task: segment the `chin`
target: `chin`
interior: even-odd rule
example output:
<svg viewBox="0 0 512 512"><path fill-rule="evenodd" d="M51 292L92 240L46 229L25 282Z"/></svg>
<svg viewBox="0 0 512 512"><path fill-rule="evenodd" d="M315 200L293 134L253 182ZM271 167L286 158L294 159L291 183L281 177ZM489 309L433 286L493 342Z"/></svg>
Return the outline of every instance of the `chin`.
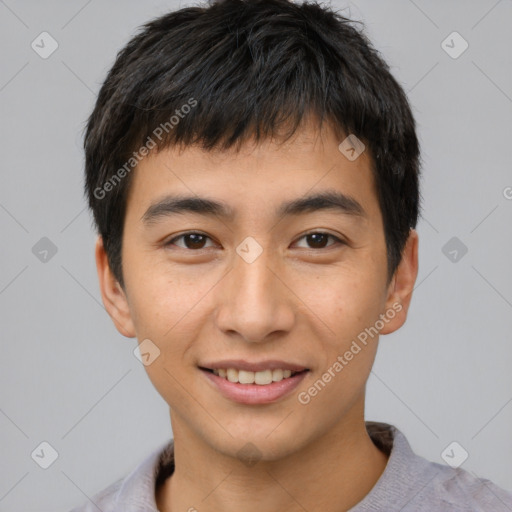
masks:
<svg viewBox="0 0 512 512"><path fill-rule="evenodd" d="M214 450L226 456L238 459L250 466L259 461L271 462L284 459L298 450L307 443L305 432L297 425L293 427L289 424L285 429L281 423L282 419L278 420L274 418L273 422L259 422L259 426L251 422L231 426L228 430L229 434L224 432L220 437L210 438L209 443Z"/></svg>

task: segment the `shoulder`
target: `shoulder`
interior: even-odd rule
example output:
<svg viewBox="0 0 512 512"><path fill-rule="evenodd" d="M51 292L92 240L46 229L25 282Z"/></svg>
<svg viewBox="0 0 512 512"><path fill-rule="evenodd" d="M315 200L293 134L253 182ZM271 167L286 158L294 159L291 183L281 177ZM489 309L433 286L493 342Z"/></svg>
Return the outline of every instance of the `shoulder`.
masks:
<svg viewBox="0 0 512 512"><path fill-rule="evenodd" d="M404 512L434 512L445 511L456 512L479 511L508 512L512 511L512 494L500 488L490 481L479 477L461 468L453 468L449 466L429 461L413 452L405 436L394 426L385 424L367 423L367 428L371 438L378 447L389 454L388 463L378 482L362 502L354 508L352 512L366 512L382 510L400 510Z"/></svg>
<svg viewBox="0 0 512 512"><path fill-rule="evenodd" d="M432 502L439 503L443 508L438 510L461 511L480 511L508 512L512 511L512 494L499 487L489 480L472 474L464 469L445 466L425 460L425 476L428 476L423 497L427 503Z"/></svg>
<svg viewBox="0 0 512 512"><path fill-rule="evenodd" d="M149 512L157 511L155 500L155 490L160 481L170 475L174 469L174 463L173 440L162 444L138 464L131 473L119 479L90 498L82 505L75 508L70 512L107 512L124 512L132 509L135 504L138 510Z"/></svg>
<svg viewBox="0 0 512 512"><path fill-rule="evenodd" d="M100 510L103 512L114 512L118 494L122 486L125 477L123 477L96 494L89 500L85 503L77 507L73 508L70 512L96 512Z"/></svg>

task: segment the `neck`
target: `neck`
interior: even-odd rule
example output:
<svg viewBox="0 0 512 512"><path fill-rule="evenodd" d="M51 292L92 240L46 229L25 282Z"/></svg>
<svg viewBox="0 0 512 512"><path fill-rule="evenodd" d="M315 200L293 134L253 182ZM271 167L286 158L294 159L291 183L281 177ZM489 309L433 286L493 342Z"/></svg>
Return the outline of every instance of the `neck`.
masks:
<svg viewBox="0 0 512 512"><path fill-rule="evenodd" d="M372 442L366 430L362 412L357 419L339 426L301 450L282 459L269 461L261 460L251 466L245 465L238 459L220 453L182 427L179 421L173 421L175 456L175 472L156 493L157 506L160 512L190 511L233 512L241 510L245 512L259 512L263 509L269 512L287 511L300 512L307 510L328 510L347 511L361 501L370 491L385 469L387 458Z"/></svg>

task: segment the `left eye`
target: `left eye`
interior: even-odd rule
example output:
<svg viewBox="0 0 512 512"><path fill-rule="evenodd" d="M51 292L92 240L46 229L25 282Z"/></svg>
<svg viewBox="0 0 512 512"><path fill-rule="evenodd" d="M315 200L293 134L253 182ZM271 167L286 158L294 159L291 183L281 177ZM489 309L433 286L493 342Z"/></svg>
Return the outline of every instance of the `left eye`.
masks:
<svg viewBox="0 0 512 512"><path fill-rule="evenodd" d="M313 232L303 236L298 240L306 239L309 244L313 244L313 247L308 248L321 249L333 245L337 243L344 243L340 239L328 233L320 232ZM329 238L333 239L335 242L332 244L326 245L326 243Z"/></svg>
<svg viewBox="0 0 512 512"><path fill-rule="evenodd" d="M205 248L205 243L207 240L211 240L209 236L196 232L190 232L178 236L170 240L166 245L176 245L181 248L193 250L199 250ZM320 232L314 232L301 236L299 240L305 239L312 247L307 247L305 248L321 249L333 245L337 243L342 244L342 240L328 233ZM182 239L184 244L183 246L175 242ZM328 244L326 243L330 239L334 240L334 243Z"/></svg>
<svg viewBox="0 0 512 512"><path fill-rule="evenodd" d="M201 233L191 232L190 233L186 233L176 237L165 244L168 245L176 245L185 249L204 249L204 243L207 239L211 238ZM176 241L182 239L185 241L185 247L175 243Z"/></svg>

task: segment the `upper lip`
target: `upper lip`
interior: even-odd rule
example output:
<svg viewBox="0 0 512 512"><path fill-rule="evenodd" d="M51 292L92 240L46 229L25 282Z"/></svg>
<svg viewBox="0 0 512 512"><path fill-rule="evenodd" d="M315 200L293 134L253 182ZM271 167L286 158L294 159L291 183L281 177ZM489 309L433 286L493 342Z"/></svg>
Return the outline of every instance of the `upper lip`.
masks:
<svg viewBox="0 0 512 512"><path fill-rule="evenodd" d="M273 370L278 369L288 370L298 372L308 369L302 365L276 360L268 360L255 362L251 362L244 360L221 360L223 361L209 362L199 365L202 368L213 370L216 369L226 369L233 368L238 370L242 370L255 372L262 371L269 369Z"/></svg>

